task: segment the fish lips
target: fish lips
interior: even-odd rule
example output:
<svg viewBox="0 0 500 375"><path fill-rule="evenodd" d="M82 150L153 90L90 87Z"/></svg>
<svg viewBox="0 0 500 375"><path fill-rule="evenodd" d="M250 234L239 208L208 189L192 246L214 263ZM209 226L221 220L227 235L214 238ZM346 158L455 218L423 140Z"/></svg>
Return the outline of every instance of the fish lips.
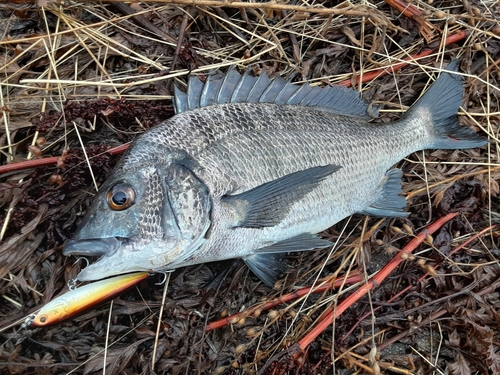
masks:
<svg viewBox="0 0 500 375"><path fill-rule="evenodd" d="M122 244L122 242L119 238L111 237L109 238L89 239L75 240L71 240L67 242L63 249L63 255L68 256L72 255L77 256L109 256L113 255Z"/></svg>

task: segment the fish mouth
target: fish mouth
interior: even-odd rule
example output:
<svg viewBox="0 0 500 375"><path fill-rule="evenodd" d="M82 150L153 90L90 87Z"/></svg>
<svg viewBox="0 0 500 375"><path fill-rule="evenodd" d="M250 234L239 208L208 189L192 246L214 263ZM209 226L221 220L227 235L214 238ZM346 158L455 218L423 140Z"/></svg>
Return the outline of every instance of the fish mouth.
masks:
<svg viewBox="0 0 500 375"><path fill-rule="evenodd" d="M127 267L119 266L124 260L120 256L116 256L119 251L129 240L125 238L110 237L108 238L83 239L71 240L63 247L63 255L68 256L80 256L101 257L93 264L89 265L80 272L76 279L82 281L93 281L102 279L106 277L113 276L124 273L128 271Z"/></svg>
<svg viewBox="0 0 500 375"><path fill-rule="evenodd" d="M123 240L113 237L109 238L91 239L75 240L71 240L64 246L63 251L63 255L68 256L72 255L77 256L111 256L122 246Z"/></svg>
<svg viewBox="0 0 500 375"><path fill-rule="evenodd" d="M128 238L110 237L110 238L74 240L69 241L65 246L63 250L64 255L100 257L97 261L81 270L75 279L85 282L99 280L109 277L131 272L142 271L150 271L150 268L141 266L141 262L135 262L133 253L127 252L127 246L132 243Z"/></svg>

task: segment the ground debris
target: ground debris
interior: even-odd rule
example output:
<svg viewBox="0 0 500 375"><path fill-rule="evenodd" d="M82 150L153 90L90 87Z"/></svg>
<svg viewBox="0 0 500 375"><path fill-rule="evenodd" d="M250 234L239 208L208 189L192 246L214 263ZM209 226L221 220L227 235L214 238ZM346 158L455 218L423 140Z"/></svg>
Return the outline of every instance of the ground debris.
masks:
<svg viewBox="0 0 500 375"><path fill-rule="evenodd" d="M480 209L484 207L486 196L486 192L482 183L475 180L469 181L456 181L450 188L446 189L441 199L438 203L437 211L441 215L445 215L451 212L462 212L471 216L473 221L475 214L481 213Z"/></svg>
<svg viewBox="0 0 500 375"><path fill-rule="evenodd" d="M380 370L384 373L500 373L500 304L499 229L493 228L480 237L472 237L491 224L500 223L498 139L499 65L500 54L499 5L491 2L450 2L404 3L404 10L373 2L363 5L345 2L335 6L323 0L302 8L281 0L236 8L229 2L212 2L215 7L194 5L192 1L175 0L177 4L131 3L127 9L105 2L86 2L58 8L58 1L17 0L0 5L1 62L0 161L4 164L52 156L58 158L57 164L0 174L0 374L102 374L106 351L106 374L254 374L265 368L264 374L342 374ZM204 79L213 72L224 73L231 64L242 72L247 68L317 85L340 84L353 87L383 109L375 124L393 121L415 100L441 67L458 56L465 88L460 123L490 135L491 147L474 150L431 150L411 155L397 166L404 171L404 190L411 216L404 219L367 218L357 215L330 228L322 236L340 244L328 259L324 250L290 254L290 269L273 290L258 281L241 263L229 261L183 268L172 273L157 336L158 316L162 303L163 275L155 275L114 301L54 327L19 329L24 317L66 290L82 264L61 255L62 246L73 234L95 192L120 158L106 152L111 148L134 140L142 132L172 115L172 85L183 87L190 72ZM292 356L294 346L310 329L326 308L344 299L348 292L313 294L295 304L288 303L241 318L226 327L206 332L206 324L312 284L316 278L360 269L363 276L379 270L428 223L451 212L461 213L404 261L388 279L343 314L300 355ZM409 66L397 65L412 55Z"/></svg>
<svg viewBox="0 0 500 375"><path fill-rule="evenodd" d="M94 101L85 100L82 102L69 102L64 106L63 111L59 112L54 110L44 113L39 117L32 118L31 122L40 133L45 133L51 130L73 122L80 124L93 124L96 117L98 117L112 123L121 124L135 124L137 119L141 119L141 125L146 129L173 115L173 109L171 105L149 101L128 101L123 98L118 100L109 98L101 98ZM116 127L120 128L117 124Z"/></svg>

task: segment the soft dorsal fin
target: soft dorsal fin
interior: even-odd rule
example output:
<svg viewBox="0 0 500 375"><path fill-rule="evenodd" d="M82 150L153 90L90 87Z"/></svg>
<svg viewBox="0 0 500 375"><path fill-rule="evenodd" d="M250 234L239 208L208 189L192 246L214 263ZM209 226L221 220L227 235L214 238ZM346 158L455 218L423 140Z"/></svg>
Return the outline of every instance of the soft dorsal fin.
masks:
<svg viewBox="0 0 500 375"><path fill-rule="evenodd" d="M183 93L176 85L174 92L174 107L176 114L195 109L219 104L232 103L272 103L280 105L297 105L313 107L336 114L364 118L369 118L378 116L378 109L371 106L360 98L357 91L340 86L327 87L323 88L313 87L307 84L297 85L278 76L273 79L269 78L265 70L258 76L251 76L249 69L241 76L235 68L231 67L225 76L210 74L204 83L194 76L189 78L187 93Z"/></svg>

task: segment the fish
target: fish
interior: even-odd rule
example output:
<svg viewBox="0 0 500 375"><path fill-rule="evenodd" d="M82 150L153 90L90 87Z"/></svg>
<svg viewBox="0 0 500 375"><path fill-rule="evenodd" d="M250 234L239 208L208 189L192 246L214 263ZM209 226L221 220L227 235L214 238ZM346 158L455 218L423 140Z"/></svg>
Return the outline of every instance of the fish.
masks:
<svg viewBox="0 0 500 375"><path fill-rule="evenodd" d="M265 73L255 76L247 71L241 75L234 67L224 76L209 75L204 82L194 76L189 78L187 93L174 87L174 116L160 123L140 136L128 150L99 190L72 239L64 246L63 255L100 257L77 275L79 280L90 281L127 272L145 271L150 272L171 271L180 267L240 257L265 284L272 286L287 267L283 257L288 253L332 246L331 242L317 235L343 219L356 213L385 217L405 217L406 200L401 194L402 171L393 166L409 154L423 149L455 149L481 147L489 140L459 123L457 113L462 101L463 89L457 61L452 61L423 95L396 121L382 125L370 123L378 113L378 108L362 100L355 90L339 86L313 87L307 84L297 85L280 77L272 79Z"/></svg>
<svg viewBox="0 0 500 375"><path fill-rule="evenodd" d="M149 272L137 272L118 276L88 284L70 291L56 298L48 303L33 317L28 317L29 323L37 327L42 327L55 324L79 314L89 309L106 302L116 297L129 288L143 280L149 276Z"/></svg>

